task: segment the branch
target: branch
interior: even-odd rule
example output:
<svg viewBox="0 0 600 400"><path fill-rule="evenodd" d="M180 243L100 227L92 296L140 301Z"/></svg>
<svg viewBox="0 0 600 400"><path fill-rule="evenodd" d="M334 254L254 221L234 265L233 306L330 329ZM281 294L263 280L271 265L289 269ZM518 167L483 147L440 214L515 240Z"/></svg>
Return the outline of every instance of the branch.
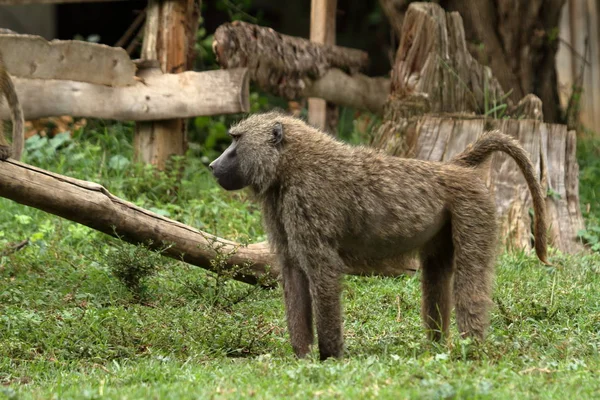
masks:
<svg viewBox="0 0 600 400"><path fill-rule="evenodd" d="M149 75L132 86L114 87L74 81L14 78L17 94L21 101L26 120L54 116L67 115L107 119L145 121L244 112L249 111L248 74L247 69L233 69L199 72L190 71L178 74L161 74ZM3 103L0 107L0 118L7 119L9 115L7 106Z"/></svg>
<svg viewBox="0 0 600 400"><path fill-rule="evenodd" d="M279 271L275 256L270 250L266 241L245 246L209 234L136 206L111 194L107 189L96 183L80 180L57 174L9 159L0 163L0 196L53 214L84 225L112 236L117 235L127 242L135 244L147 244L151 241L153 246L160 248L164 244L170 244L164 255L213 271L211 261L216 255L214 248L219 246L221 254L233 253L227 261L227 268L249 264L248 275L235 275L234 279L255 285L262 277L277 278ZM399 264L397 260L382 260L380 264L379 276L394 276L414 270L413 264ZM350 266L349 274L364 275L366 264Z"/></svg>

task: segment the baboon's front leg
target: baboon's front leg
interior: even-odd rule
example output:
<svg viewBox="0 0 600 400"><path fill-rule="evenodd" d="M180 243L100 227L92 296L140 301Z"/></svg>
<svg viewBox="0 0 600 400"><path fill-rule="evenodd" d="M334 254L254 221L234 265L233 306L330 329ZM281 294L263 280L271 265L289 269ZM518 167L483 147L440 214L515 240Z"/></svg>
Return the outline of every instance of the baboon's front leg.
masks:
<svg viewBox="0 0 600 400"><path fill-rule="evenodd" d="M302 358L309 352L309 347L313 342L312 311L308 277L296 264L288 260L283 263L282 270L282 280L288 329L291 341L292 347L297 357Z"/></svg>

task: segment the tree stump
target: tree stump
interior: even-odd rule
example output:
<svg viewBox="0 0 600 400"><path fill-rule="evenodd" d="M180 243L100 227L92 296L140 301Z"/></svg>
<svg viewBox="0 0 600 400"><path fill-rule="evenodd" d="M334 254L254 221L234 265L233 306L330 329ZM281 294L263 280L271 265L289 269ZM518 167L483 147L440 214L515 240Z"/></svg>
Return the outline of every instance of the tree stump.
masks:
<svg viewBox="0 0 600 400"><path fill-rule="evenodd" d="M518 139L528 152L539 173L540 181L548 193L546 199L551 245L565 253L580 252L583 248L576 233L584 226L579 204L578 185L578 168L575 156L575 133L560 125L543 123L542 106L540 99L532 95L526 96L516 105L509 99L489 69L479 64L468 52L461 17L457 12L447 13L435 3L411 3L405 16L401 38L392 75L391 91L384 109L384 122L374 134L371 144L391 154L435 161L444 161L453 157L487 130L496 128ZM515 162L502 153L496 153L482 171L483 176L495 197L498 215L501 221L501 238L508 249L532 249L531 197L525 181ZM505 119L508 115L519 119Z"/></svg>
<svg viewBox="0 0 600 400"><path fill-rule="evenodd" d="M445 10L459 12L465 23L465 35L469 51L482 64L489 66L504 90L510 90L510 97L515 103L530 92L542 99L547 122L559 123L562 119L557 84L557 73L555 61L559 45L565 38L562 31L557 38L561 13L566 0L544 0L526 1L504 0L435 0ZM378 0L397 36L403 40L404 19L413 0ZM573 24L581 34L581 38L595 35L585 29L585 23ZM579 57L584 53L582 39L580 47L575 50ZM587 2L576 0L572 3L584 4ZM589 0L587 4L598 3Z"/></svg>

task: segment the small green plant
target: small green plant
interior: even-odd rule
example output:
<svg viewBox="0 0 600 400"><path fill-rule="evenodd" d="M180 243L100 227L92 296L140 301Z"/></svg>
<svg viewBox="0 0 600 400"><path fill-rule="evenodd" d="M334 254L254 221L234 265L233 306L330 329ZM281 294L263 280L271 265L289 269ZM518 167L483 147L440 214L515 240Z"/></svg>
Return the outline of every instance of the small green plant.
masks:
<svg viewBox="0 0 600 400"><path fill-rule="evenodd" d="M585 131L578 137L577 150L577 156L580 169L579 180L579 184L580 198L582 213L585 219L586 228L578 232L578 237L594 251L600 252L600 198L598 189L600 186L600 139L597 134L590 131Z"/></svg>
<svg viewBox="0 0 600 400"><path fill-rule="evenodd" d="M591 250L598 252L600 252L600 225L594 224L588 224L588 228L578 231L578 237L590 246Z"/></svg>
<svg viewBox="0 0 600 400"><path fill-rule="evenodd" d="M205 274L205 278L193 281L187 280L183 283L191 292L200 297L211 306L219 307L225 309L229 309L233 306L249 298L260 290L265 287L272 287L276 284L275 280L266 274L258 278L257 284L253 285L249 285L238 282L233 278L241 276L253 276L254 274L251 268L252 264L249 261L240 265L228 266L228 260L237 252L238 246L231 249L225 249L228 245L220 241L217 237L206 235L207 247L215 254L210 263L211 269L214 273Z"/></svg>
<svg viewBox="0 0 600 400"><path fill-rule="evenodd" d="M487 75L483 77L483 110L479 110L486 118L500 119L505 118L508 107L507 100L512 92L512 89L498 98L496 90L491 90L489 86L489 78ZM478 100L474 93L463 79L459 75L452 66L451 66L440 56L438 56L438 60L443 67L450 73L463 88L470 97L473 108L479 108Z"/></svg>
<svg viewBox="0 0 600 400"><path fill-rule="evenodd" d="M164 246L156 250L152 249L153 242L149 241L145 244L135 245L131 245L120 240L116 242L115 251L108 254L105 262L108 266L111 272L133 295L135 299L140 301L146 299L148 294L147 289L147 280L158 272L159 268L164 265L164 260L161 254L170 246Z"/></svg>
<svg viewBox="0 0 600 400"><path fill-rule="evenodd" d="M490 117L494 119L500 119L504 118L508 107L507 100L512 92L512 89L498 98L496 96L497 94L495 90L490 91L489 84L489 80L486 78L484 78L484 117Z"/></svg>
<svg viewBox="0 0 600 400"><path fill-rule="evenodd" d="M28 162L37 164L46 162L56 157L58 151L70 151L74 145L71 136L70 132L62 132L51 138L36 135L30 138L26 142L26 150L28 154Z"/></svg>

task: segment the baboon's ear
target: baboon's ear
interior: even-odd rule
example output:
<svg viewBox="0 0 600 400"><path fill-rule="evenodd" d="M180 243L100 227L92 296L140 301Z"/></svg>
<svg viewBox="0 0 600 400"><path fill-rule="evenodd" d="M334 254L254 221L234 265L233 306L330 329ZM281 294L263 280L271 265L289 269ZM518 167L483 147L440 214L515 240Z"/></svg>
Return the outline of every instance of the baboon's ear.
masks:
<svg viewBox="0 0 600 400"><path fill-rule="evenodd" d="M276 122L273 128L272 133L272 142L276 145L280 144L283 140L283 136L284 134L283 130L283 126L280 122Z"/></svg>

